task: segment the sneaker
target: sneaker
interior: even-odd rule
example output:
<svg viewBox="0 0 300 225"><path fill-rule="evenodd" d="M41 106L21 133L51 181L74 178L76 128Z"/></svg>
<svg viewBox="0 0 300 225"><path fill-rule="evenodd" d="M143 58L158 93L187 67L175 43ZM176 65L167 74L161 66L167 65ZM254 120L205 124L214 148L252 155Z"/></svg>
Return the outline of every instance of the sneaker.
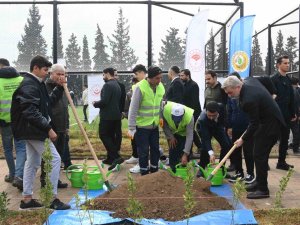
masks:
<svg viewBox="0 0 300 225"><path fill-rule="evenodd" d="M291 169L289 168L294 168L294 166L286 163L286 162L282 163L277 163L276 169L287 170Z"/></svg>
<svg viewBox="0 0 300 225"><path fill-rule="evenodd" d="M44 206L35 199L31 199L30 201L26 203L24 200L21 200L20 207L19 209L21 210L25 210L36 209L41 208Z"/></svg>
<svg viewBox="0 0 300 225"><path fill-rule="evenodd" d="M112 160L111 160L107 158L107 159L102 160L103 163L108 165L112 165Z"/></svg>
<svg viewBox="0 0 300 225"><path fill-rule="evenodd" d="M68 187L68 183L64 183L60 180L58 180L58 184L57 187L60 188L67 188Z"/></svg>
<svg viewBox="0 0 300 225"><path fill-rule="evenodd" d="M18 188L19 190L23 191L23 179L19 177L15 177L12 183L13 186Z"/></svg>
<svg viewBox="0 0 300 225"><path fill-rule="evenodd" d="M167 158L164 163L165 163L165 165L169 166L169 158L167 156Z"/></svg>
<svg viewBox="0 0 300 225"><path fill-rule="evenodd" d="M4 181L8 183L12 183L14 179L15 178L8 175L5 175Z"/></svg>
<svg viewBox="0 0 300 225"><path fill-rule="evenodd" d="M132 173L136 173L134 174L140 173L140 168L139 164L136 164L135 166L129 169L129 171Z"/></svg>
<svg viewBox="0 0 300 225"><path fill-rule="evenodd" d="M255 180L255 176L247 174L246 179L245 177L245 182L246 184L250 184L254 182Z"/></svg>
<svg viewBox="0 0 300 225"><path fill-rule="evenodd" d="M244 180L244 175L241 173L236 173L236 174L228 178L228 181L234 183L240 178L241 181Z"/></svg>
<svg viewBox="0 0 300 225"><path fill-rule="evenodd" d="M50 206L51 209L58 210L66 210L71 208L72 207L68 204L66 204L62 202L57 198L55 199L54 199Z"/></svg>
<svg viewBox="0 0 300 225"><path fill-rule="evenodd" d="M124 161L126 162L124 163L129 164L134 164L138 163L138 158L136 158L132 156L128 159Z"/></svg>
<svg viewBox="0 0 300 225"><path fill-rule="evenodd" d="M111 165L112 166L108 167L108 170L113 170L118 164L122 164L124 161L124 159L120 157L116 159L115 159Z"/></svg>

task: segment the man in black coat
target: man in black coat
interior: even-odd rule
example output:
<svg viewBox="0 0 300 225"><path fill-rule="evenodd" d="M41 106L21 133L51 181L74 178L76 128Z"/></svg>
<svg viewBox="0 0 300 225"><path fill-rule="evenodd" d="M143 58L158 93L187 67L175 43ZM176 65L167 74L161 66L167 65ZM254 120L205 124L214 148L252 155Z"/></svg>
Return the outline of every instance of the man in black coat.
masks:
<svg viewBox="0 0 300 225"><path fill-rule="evenodd" d="M169 88L166 93L165 98L166 101L171 101L177 103L183 104L184 86L184 85L180 78L179 77L180 70L179 69L177 66L171 66L168 72L168 77L170 81L171 79L171 83L169 87Z"/></svg>
<svg viewBox="0 0 300 225"><path fill-rule="evenodd" d="M268 198L269 196L269 192L267 179L268 173L268 161L271 150L280 135L280 130L286 125L282 115L278 106L266 88L255 78L248 78L243 81L245 82L240 81L236 76L230 76L223 82L223 88L230 98L239 98L239 101L241 109L248 114L250 122L246 131L242 137L237 140L234 144L239 147L247 140L252 137L254 138L254 146L253 151L256 170L256 181L245 188L252 193L248 193L247 198L251 199Z"/></svg>
<svg viewBox="0 0 300 225"><path fill-rule="evenodd" d="M289 134L292 121L293 122L297 119L295 109L294 97L294 93L291 81L287 73L289 70L289 60L288 56L282 56L277 59L277 64L278 72L271 77L271 78L276 89L276 96L275 100L280 108L282 114L287 125L281 132L279 148L279 153L278 162L276 168L279 169L286 170L295 167L286 163L286 156L288 148L288 144Z"/></svg>
<svg viewBox="0 0 300 225"><path fill-rule="evenodd" d="M201 107L199 99L200 94L199 91L199 87L197 83L191 79L191 74L189 69L183 69L180 74L180 78L183 82L184 84L184 88L183 105L184 105L193 109L194 109L194 122L195 124L197 120L200 115L201 111ZM199 150L201 147L201 143L200 139L194 130L194 134L193 137L194 143L197 147Z"/></svg>
<svg viewBox="0 0 300 225"><path fill-rule="evenodd" d="M120 157L119 153L120 149L120 144L117 138L117 134L121 132L121 115L120 106L121 90L119 85L114 76L114 68L107 68L103 70L103 79L105 83L101 91L101 100L92 103L95 108L100 108L100 112L99 135L101 140L107 151L107 159L103 160L103 163L110 165L109 169L113 169L117 164L121 164L124 160Z"/></svg>

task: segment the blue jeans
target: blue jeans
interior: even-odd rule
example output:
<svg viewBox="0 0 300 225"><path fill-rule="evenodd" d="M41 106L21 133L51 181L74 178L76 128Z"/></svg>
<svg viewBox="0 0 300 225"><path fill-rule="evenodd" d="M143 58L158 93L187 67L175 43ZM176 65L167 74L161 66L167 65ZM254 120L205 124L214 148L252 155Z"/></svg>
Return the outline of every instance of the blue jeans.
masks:
<svg viewBox="0 0 300 225"><path fill-rule="evenodd" d="M9 176L11 177L15 177L23 178L24 165L26 160L26 145L24 140L17 140L13 138L12 129L11 131L11 126L7 126L5 127L1 127L2 144L3 144L4 153L9 170ZM13 154L13 141L15 145L16 155L16 163L15 165Z"/></svg>
<svg viewBox="0 0 300 225"><path fill-rule="evenodd" d="M139 159L139 163L140 167L141 175L145 175L149 173L149 162L148 164L149 156L149 149L150 151L150 172L156 172L158 169L158 163L160 155L159 146L159 132L158 128L153 129L149 129L137 128L136 132L135 137L137 148Z"/></svg>

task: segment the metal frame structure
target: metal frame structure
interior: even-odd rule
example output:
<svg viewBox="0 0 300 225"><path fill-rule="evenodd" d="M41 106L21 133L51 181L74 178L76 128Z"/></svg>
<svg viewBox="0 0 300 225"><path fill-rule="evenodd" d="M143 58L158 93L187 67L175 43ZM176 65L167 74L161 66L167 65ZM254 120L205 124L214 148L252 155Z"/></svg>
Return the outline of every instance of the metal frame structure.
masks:
<svg viewBox="0 0 300 225"><path fill-rule="evenodd" d="M295 24L299 24L299 28L298 43L300 47L300 44L300 5L295 9L294 9L288 13L281 17L277 20L271 24L268 24L268 26L255 34L255 35L252 36L254 37L258 35L266 30L268 31L268 56L268 65L266 65L266 71L268 75L271 75L271 67L272 69L271 61L271 57L272 39L272 27L281 26L283 26ZM277 23L279 22L287 17L298 10L299 16L299 20L297 21L288 22L284 23ZM298 48L298 59L300 63L300 48ZM298 77L300 80L300 66L299 64Z"/></svg>
<svg viewBox="0 0 300 225"><path fill-rule="evenodd" d="M148 17L147 25L148 27L147 39L148 59L148 66L152 65L152 7L155 6L163 8L170 10L190 16L195 16L193 14L176 9L165 5L201 5L224 6L236 6L237 8L229 18L224 23L217 21L212 20L208 20L209 22L217 24L221 26L221 27L214 36L214 37L223 30L225 39L223 45L224 53L223 53L225 57L226 53L225 51L226 47L226 25L235 14L240 10L240 17L242 17L244 13L244 3L237 0L233 0L233 3L227 2L228 3L220 2L199 2L177 1L171 2L146 0L148 1L85 1L59 1L55 0L49 1L42 1L37 0L33 1L1 1L0 4L49 4L53 5L53 62L57 64L57 33L58 13L57 9L58 5L69 4L142 4L147 5ZM118 71L121 73L128 73L128 71ZM225 61L223 67L226 68Z"/></svg>

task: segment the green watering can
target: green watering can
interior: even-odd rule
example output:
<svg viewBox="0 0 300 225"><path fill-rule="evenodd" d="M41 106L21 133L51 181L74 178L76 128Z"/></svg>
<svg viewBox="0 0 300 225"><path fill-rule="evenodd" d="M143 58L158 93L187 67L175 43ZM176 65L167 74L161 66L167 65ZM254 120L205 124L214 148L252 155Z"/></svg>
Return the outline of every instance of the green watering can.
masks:
<svg viewBox="0 0 300 225"><path fill-rule="evenodd" d="M89 190L98 190L103 188L103 183L104 183L102 175L97 166L88 166L87 169L86 173L86 177L84 177L83 166L82 164L74 164L67 168L66 175L66 176L71 183L71 186L75 188L82 188L85 184L86 182L87 187L85 187ZM118 164L115 168L107 173L106 176L109 176L112 172L121 170L120 169L120 165ZM102 165L101 164L102 168L104 167L103 163ZM68 175L71 174L71 176Z"/></svg>
<svg viewBox="0 0 300 225"><path fill-rule="evenodd" d="M182 165L183 164L177 164L175 168L176 168L176 171L175 176L181 177L184 181L185 180L187 176L188 172L187 167ZM196 168L194 168L194 173L196 173ZM172 169L171 171L173 172Z"/></svg>
<svg viewBox="0 0 300 225"><path fill-rule="evenodd" d="M220 169L218 170L210 181L213 187L214 186L219 186L223 184L223 180L225 177L227 173L226 167L222 166L225 169ZM216 164L208 164L205 171L202 167L199 166L199 168L203 174L205 179L207 179L210 174L211 174L214 169L214 165L218 165ZM223 173L224 170L224 175Z"/></svg>
<svg viewBox="0 0 300 225"><path fill-rule="evenodd" d="M86 178L83 173L82 178L82 182L87 185L86 186L87 190L98 190L103 189L103 186L104 182L103 177L97 166L89 166L87 171L86 174ZM106 173L106 177L108 177L112 172L112 170L111 170Z"/></svg>

